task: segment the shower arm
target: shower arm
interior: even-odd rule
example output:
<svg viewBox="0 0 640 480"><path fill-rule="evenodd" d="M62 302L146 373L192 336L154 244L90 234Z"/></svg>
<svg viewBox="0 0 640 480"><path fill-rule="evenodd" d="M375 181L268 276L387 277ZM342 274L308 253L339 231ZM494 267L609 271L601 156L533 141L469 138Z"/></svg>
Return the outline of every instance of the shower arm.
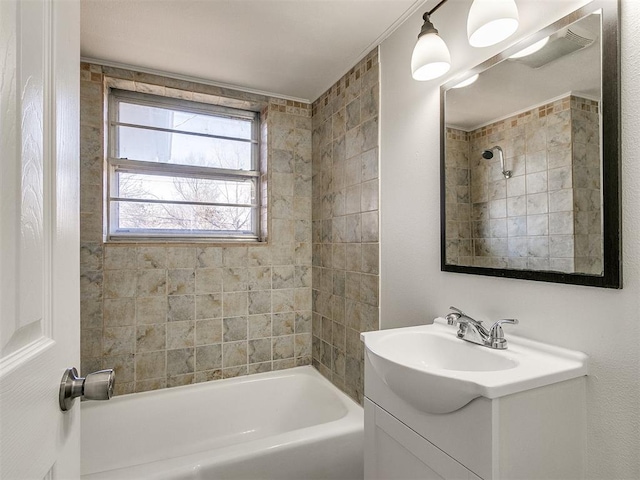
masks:
<svg viewBox="0 0 640 480"><path fill-rule="evenodd" d="M501 166L501 171L504 176L506 179L511 178L512 174L512 170L505 170L505 164L504 153L501 147L499 146L495 146L491 149L493 150L497 150L499 153L500 162Z"/></svg>

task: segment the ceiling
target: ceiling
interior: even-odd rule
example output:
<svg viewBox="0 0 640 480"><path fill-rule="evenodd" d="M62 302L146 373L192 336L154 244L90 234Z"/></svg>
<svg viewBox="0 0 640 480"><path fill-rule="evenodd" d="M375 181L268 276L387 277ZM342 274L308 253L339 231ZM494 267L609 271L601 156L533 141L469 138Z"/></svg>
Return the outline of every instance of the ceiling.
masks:
<svg viewBox="0 0 640 480"><path fill-rule="evenodd" d="M315 100L367 53L394 30L404 19L424 4L426 0L81 0L81 54L83 58L113 65L136 67L140 70L164 72L178 76L193 77L210 82L283 97L307 101Z"/></svg>

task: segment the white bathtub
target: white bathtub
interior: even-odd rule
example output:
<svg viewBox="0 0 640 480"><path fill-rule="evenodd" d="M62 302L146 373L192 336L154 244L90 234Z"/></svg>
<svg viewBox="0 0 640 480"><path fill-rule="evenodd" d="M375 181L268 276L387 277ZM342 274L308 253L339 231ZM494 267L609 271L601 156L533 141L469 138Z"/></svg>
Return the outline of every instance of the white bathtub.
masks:
<svg viewBox="0 0 640 480"><path fill-rule="evenodd" d="M336 388L313 368L307 366L281 371L117 397L107 402L82 402L82 440L81 469L84 480L124 479L161 479L326 480L354 480L363 478L363 409Z"/></svg>

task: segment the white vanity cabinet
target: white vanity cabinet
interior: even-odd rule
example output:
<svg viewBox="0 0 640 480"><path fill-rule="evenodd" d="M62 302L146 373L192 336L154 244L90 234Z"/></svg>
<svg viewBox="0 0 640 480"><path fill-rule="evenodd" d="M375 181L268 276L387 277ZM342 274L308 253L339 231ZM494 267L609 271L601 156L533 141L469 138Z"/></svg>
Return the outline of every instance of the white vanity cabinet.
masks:
<svg viewBox="0 0 640 480"><path fill-rule="evenodd" d="M401 422L376 404L365 398L365 479L389 479L399 480L406 479L422 479L426 480L451 479L479 480L478 476Z"/></svg>
<svg viewBox="0 0 640 480"><path fill-rule="evenodd" d="M443 414L429 414L415 408L394 393L374 370L365 352L365 480L439 479L481 479L488 480L509 479L576 479L584 477L586 426L585 376L576 378L490 400L483 397L477 398L458 410Z"/></svg>

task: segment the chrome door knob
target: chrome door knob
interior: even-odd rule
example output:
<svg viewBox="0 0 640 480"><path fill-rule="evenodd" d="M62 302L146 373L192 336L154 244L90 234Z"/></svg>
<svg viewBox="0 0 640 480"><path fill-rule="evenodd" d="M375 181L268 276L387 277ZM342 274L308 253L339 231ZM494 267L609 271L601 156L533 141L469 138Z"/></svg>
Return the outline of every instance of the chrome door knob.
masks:
<svg viewBox="0 0 640 480"><path fill-rule="evenodd" d="M88 374L85 378L79 377L76 368L68 368L64 374L60 385L59 398L60 407L62 411L68 411L72 406L76 397L83 397L89 400L108 400L112 397L115 380L115 372L111 369L102 370Z"/></svg>

